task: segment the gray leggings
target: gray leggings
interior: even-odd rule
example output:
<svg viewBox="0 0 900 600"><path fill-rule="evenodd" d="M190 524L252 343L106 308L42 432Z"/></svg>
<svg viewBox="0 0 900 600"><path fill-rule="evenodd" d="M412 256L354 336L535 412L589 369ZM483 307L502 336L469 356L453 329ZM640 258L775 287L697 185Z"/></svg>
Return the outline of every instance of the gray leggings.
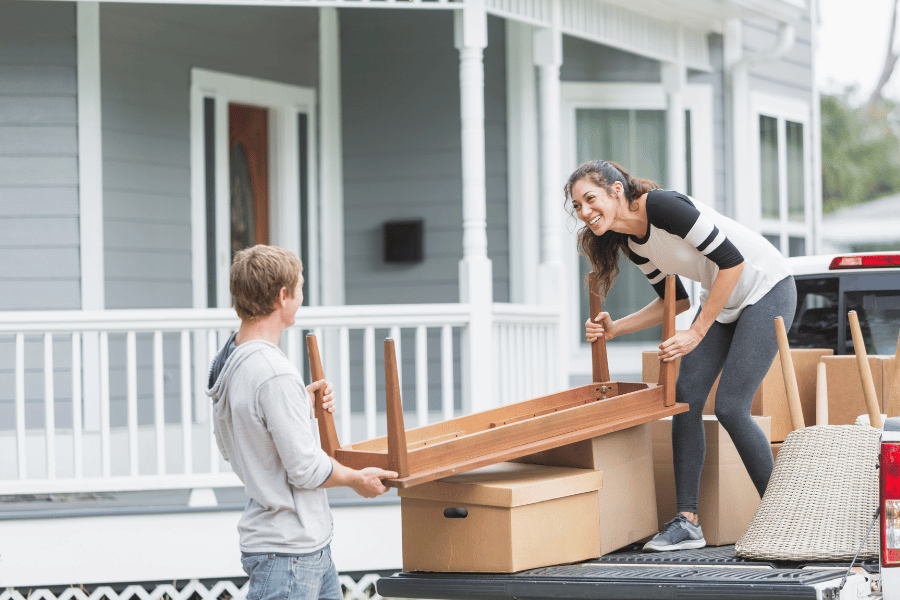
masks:
<svg viewBox="0 0 900 600"><path fill-rule="evenodd" d="M751 416L751 404L756 391L772 364L778 350L774 324L775 317L782 316L787 329L791 325L796 307L796 289L793 277L788 275L757 302L744 308L737 320L731 323L714 322L704 338L692 352L682 357L676 388L676 401L689 404L690 411L673 416L672 437L677 505L677 511L697 513L701 473L705 456L705 436L702 418L704 405L717 376L721 376L715 399L715 415L729 434L759 494L763 495L774 465L769 441Z"/></svg>

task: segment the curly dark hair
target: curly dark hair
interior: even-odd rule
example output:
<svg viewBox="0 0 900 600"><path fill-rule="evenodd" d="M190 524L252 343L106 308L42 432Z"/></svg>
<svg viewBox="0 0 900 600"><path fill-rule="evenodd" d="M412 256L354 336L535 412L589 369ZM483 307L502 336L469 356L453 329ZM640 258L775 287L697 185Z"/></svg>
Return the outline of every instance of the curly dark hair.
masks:
<svg viewBox="0 0 900 600"><path fill-rule="evenodd" d="M631 256L627 243L628 235L610 230L599 236L595 235L588 226L584 226L578 233L579 252L588 258L592 269L586 278L586 286L600 286L601 297L605 297L613 286L613 282L619 270L618 261L620 249L627 256ZM584 163L570 175L564 189L565 201L570 200L573 186L582 179L586 178L609 194L613 194L613 184L618 181L622 184L629 209L634 212L638 210L637 199L644 194L659 187L655 182L631 176L623 167L612 161L595 160ZM570 214L578 218L573 209L569 209Z"/></svg>

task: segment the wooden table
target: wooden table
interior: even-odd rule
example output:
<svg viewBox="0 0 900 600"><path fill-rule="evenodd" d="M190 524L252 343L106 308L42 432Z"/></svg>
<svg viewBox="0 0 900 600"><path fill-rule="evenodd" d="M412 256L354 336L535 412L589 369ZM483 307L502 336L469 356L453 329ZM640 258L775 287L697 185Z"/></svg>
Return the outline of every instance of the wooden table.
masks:
<svg viewBox="0 0 900 600"><path fill-rule="evenodd" d="M374 466L398 472L399 478L384 481L387 486L404 488L583 440L687 411L688 405L675 402L674 382L676 375L674 362L660 364L659 384L610 381L605 340L592 343L593 384L409 430L404 427L397 363L393 340L387 338L384 344L387 417L387 436L345 446L339 444L332 414L322 409L321 392L316 393L315 408L323 450L342 464L357 469ZM663 341L675 334L675 276L668 276L666 283ZM311 333L307 339L313 381L324 377L315 336ZM590 303L592 317L601 311L601 303L597 289L592 289Z"/></svg>

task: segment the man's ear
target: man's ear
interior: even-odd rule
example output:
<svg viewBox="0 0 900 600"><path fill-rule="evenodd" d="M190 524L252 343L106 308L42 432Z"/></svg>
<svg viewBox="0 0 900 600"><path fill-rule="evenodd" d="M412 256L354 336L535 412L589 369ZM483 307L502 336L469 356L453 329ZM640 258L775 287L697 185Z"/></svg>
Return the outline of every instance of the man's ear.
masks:
<svg viewBox="0 0 900 600"><path fill-rule="evenodd" d="M279 291L278 296L276 300L278 306L282 308L285 304L288 297L287 294L287 287L282 287Z"/></svg>

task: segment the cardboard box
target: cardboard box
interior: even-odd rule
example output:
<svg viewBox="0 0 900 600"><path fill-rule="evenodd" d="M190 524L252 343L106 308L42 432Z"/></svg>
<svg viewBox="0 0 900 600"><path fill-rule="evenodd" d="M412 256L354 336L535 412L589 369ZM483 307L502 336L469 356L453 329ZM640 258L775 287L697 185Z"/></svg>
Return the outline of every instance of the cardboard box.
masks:
<svg viewBox="0 0 900 600"><path fill-rule="evenodd" d="M793 430L787 401L780 355L776 355L773 363L755 394L750 414L772 417L771 428L771 440L782 441ZM806 426L815 425L816 366L822 357L834 355L832 349L792 349L791 354ZM655 351L644 351L643 356L643 382L657 382L659 366ZM703 415L715 415L715 397L719 379L717 378L704 407Z"/></svg>
<svg viewBox="0 0 900 600"><path fill-rule="evenodd" d="M856 355L824 356L822 360L826 368L828 407L828 420L830 425L854 424L858 416L868 413L863 391ZM870 355L868 360L871 371L880 413L884 413L884 399L886 390L884 372L885 361L892 367L891 357ZM887 379L890 380L890 372Z"/></svg>
<svg viewBox="0 0 900 600"><path fill-rule="evenodd" d="M659 369L660 366L658 356L656 351L644 351L642 354L642 381L648 383L658 383ZM718 385L719 379L717 376L706 402L703 412L705 414L714 414L714 400ZM677 374L680 368L680 358L675 360L676 366L676 382L677 380Z"/></svg>
<svg viewBox="0 0 900 600"><path fill-rule="evenodd" d="M507 462L400 490L401 507L403 568L407 571L466 572L513 572L545 566L582 561L600 556L599 507L597 496L603 477L601 471L512 463Z"/></svg>
<svg viewBox="0 0 900 600"><path fill-rule="evenodd" d="M883 401L882 406L885 412L887 412L888 408L887 404L890 398L891 387L894 382L894 377L896 361L896 357L890 356L884 358L882 365L883 379L883 396L882 394ZM895 416L900 416L900 415L892 415Z"/></svg>
<svg viewBox="0 0 900 600"><path fill-rule="evenodd" d="M706 455L701 477L699 504L698 510L705 539L709 545L715 546L735 543L745 531L758 505L760 498L728 434L714 416L703 415L706 438ZM672 417L652 422L653 447L658 517L659 523L665 523L676 515L675 489L671 440ZM771 418L762 416L754 416L756 421L768 437Z"/></svg>
<svg viewBox="0 0 900 600"><path fill-rule="evenodd" d="M655 534L658 530L653 464L651 429L650 422L637 426L521 458L516 461L547 465L601 470L603 474L603 486L599 491L599 525L602 554L607 554L622 547Z"/></svg>

